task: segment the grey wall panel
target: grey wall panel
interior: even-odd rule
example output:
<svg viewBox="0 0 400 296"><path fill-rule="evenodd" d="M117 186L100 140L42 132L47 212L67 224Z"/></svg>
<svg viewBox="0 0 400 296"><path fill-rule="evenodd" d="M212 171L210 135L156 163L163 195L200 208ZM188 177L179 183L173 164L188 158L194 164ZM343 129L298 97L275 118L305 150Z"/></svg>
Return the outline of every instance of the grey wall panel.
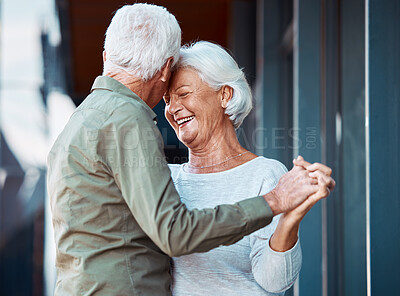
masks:
<svg viewBox="0 0 400 296"><path fill-rule="evenodd" d="M368 90L369 112L369 167L370 215L371 279L371 295L400 295L400 287L398 283L400 276L400 200L399 196L400 164L399 156L400 148L399 132L400 122L400 2L387 0L369 0L369 35L368 78L369 86Z"/></svg>
<svg viewBox="0 0 400 296"><path fill-rule="evenodd" d="M359 0L341 2L341 26L342 36L341 40L342 72L341 90L343 127L342 145L343 153L342 172L344 235L343 239L344 247L344 293L349 296L356 295L366 295L366 211L365 188L365 112L364 108L365 102L365 36L364 0Z"/></svg>
<svg viewBox="0 0 400 296"><path fill-rule="evenodd" d="M297 1L297 22L298 42L295 46L295 72L295 99L298 107L294 115L298 117L297 126L299 132L298 151L305 159L311 162L321 161L320 114L321 79L320 48L321 39L320 24L320 13L321 5L320 1L315 0ZM299 292L301 296L305 295L310 296L322 296L322 251L321 204L317 203L311 210L303 220L300 229L300 235L303 253L303 265L299 283Z"/></svg>

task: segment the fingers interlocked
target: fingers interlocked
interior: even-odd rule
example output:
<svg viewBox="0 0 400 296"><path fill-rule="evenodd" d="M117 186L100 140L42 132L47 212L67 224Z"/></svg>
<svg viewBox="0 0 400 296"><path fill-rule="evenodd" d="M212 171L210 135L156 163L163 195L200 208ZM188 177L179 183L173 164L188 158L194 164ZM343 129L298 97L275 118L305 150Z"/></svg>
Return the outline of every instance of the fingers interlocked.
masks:
<svg viewBox="0 0 400 296"><path fill-rule="evenodd" d="M313 199L319 200L319 199L327 197L330 193L330 192L334 190L336 184L334 180L331 176L333 170L327 166L317 162L312 164L304 160L300 155L298 158L293 161L294 165L300 167L304 168L305 170L309 172L309 176L319 185L319 189L316 195L313 195ZM311 184L316 184L315 182Z"/></svg>

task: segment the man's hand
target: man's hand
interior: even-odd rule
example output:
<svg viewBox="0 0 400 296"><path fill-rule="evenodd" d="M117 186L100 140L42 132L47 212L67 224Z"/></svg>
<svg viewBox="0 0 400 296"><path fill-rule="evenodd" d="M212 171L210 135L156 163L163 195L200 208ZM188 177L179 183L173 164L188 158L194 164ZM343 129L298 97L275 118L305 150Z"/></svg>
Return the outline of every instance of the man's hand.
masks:
<svg viewBox="0 0 400 296"><path fill-rule="evenodd" d="M311 164L304 160L302 156L298 156L297 159L292 160L295 166L301 166L309 172L310 177L318 179L318 184L320 188L319 192L324 198L328 196L330 192L334 190L336 184L334 180L331 176L333 170L327 166L320 163L315 163Z"/></svg>
<svg viewBox="0 0 400 296"><path fill-rule="evenodd" d="M318 185L318 179L310 176L308 170L299 165L295 165L290 171L281 177L277 186L270 192L263 196L269 205L274 215L289 211L295 208L305 201L310 195L317 193L320 188Z"/></svg>
<svg viewBox="0 0 400 296"><path fill-rule="evenodd" d="M331 176L332 172L331 168L319 163L310 164L310 163L306 161L300 156L298 158L293 160L294 165L306 169L309 173L310 177L314 178L318 180L318 191L313 194L297 207L294 209L285 213L283 219L290 219L294 222L300 221L313 206L320 200L327 197L334 189L336 184L334 180Z"/></svg>

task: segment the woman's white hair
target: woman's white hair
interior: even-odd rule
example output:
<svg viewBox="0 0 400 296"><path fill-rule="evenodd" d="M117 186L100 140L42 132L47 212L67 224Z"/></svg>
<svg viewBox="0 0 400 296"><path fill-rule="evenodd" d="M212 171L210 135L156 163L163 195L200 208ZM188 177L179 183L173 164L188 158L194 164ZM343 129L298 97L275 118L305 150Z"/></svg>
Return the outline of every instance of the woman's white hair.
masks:
<svg viewBox="0 0 400 296"><path fill-rule="evenodd" d="M239 127L252 108L252 95L251 90L244 73L238 66L236 62L230 54L219 45L204 41L199 41L190 45L183 46L180 51L180 58L177 65L179 67L188 67L194 69L198 74L202 80L215 90L219 90L224 85L230 86L233 90L233 95L231 99L228 103L225 112L229 117L235 128Z"/></svg>
<svg viewBox="0 0 400 296"><path fill-rule="evenodd" d="M170 56L174 58L173 66L179 60L179 51L181 44L181 30L174 16L163 7L149 4L139 3L131 5L126 5L120 8L114 16L107 30L105 39L104 48L106 55L103 72L104 74L109 73L119 72L123 70L143 80L147 80L153 77L162 67Z"/></svg>

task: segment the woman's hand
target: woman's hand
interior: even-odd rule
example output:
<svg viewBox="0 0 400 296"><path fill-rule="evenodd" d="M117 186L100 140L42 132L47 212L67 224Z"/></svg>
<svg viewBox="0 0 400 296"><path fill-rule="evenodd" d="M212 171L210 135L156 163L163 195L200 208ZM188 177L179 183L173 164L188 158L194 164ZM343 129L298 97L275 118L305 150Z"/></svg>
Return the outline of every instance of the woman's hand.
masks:
<svg viewBox="0 0 400 296"><path fill-rule="evenodd" d="M332 170L328 167L322 164L318 163L311 164L307 162L300 156L297 159L293 160L294 166L308 171L310 177L317 179L319 188L317 192L308 197L306 200L293 210L283 213L280 219L277 227L269 242L272 249L279 252L283 252L292 248L298 240L298 233L300 222L311 208L320 200L327 197L334 188L336 183L331 176Z"/></svg>
<svg viewBox="0 0 400 296"><path fill-rule="evenodd" d="M334 189L336 184L334 180L331 176L332 173L332 169L320 163L315 163L311 164L302 158L304 157L298 156L298 158L293 160L294 165L297 166L302 167L309 172L309 176L318 180L319 190L313 194L295 209L284 214L285 218L289 218L294 221L292 223L300 222L311 208L320 200L327 197Z"/></svg>

